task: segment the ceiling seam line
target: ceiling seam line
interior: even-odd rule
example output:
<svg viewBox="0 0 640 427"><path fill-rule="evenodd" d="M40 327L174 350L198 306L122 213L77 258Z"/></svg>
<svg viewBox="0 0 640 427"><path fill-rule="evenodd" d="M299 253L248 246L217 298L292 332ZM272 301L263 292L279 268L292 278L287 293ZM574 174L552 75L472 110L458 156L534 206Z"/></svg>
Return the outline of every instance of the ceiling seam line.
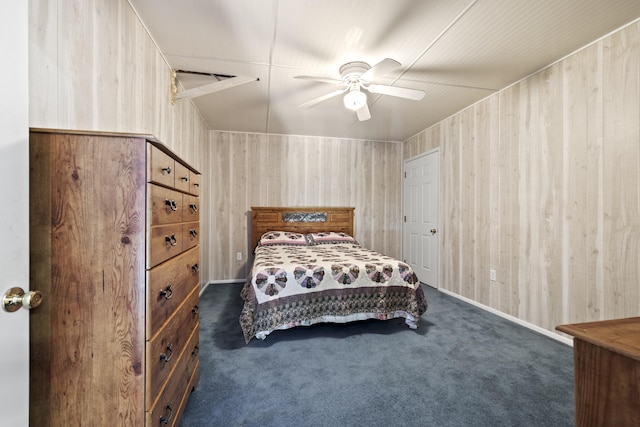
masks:
<svg viewBox="0 0 640 427"><path fill-rule="evenodd" d="M482 90L495 92L501 90L495 88L466 85L454 84L444 83L426 80L408 79L403 79L403 82L413 82L424 83L432 85L442 86L453 87L468 89Z"/></svg>
<svg viewBox="0 0 640 427"><path fill-rule="evenodd" d="M398 77L394 79L392 84L394 84L411 68L450 30L463 16L465 16L468 11L477 4L479 0L475 0L471 3L450 22L436 37L416 58L416 59L409 64L405 69L405 70L400 73Z"/></svg>

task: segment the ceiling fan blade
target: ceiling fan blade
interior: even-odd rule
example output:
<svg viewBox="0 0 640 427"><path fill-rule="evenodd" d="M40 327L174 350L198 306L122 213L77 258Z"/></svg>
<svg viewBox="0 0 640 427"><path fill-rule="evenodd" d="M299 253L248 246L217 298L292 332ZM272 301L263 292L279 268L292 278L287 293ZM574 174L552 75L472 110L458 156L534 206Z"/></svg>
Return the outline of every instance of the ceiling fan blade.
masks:
<svg viewBox="0 0 640 427"><path fill-rule="evenodd" d="M372 93L377 93L385 95L389 95L418 101L423 99L425 95L424 91L399 87L383 85L376 85L372 84L365 88Z"/></svg>
<svg viewBox="0 0 640 427"><path fill-rule="evenodd" d="M372 67L361 75L360 78L365 81L370 82L379 77L383 76L400 67L401 65L399 62L389 58L385 58L377 64Z"/></svg>
<svg viewBox="0 0 640 427"><path fill-rule="evenodd" d="M311 100L299 105L298 107L305 108L310 107L331 98L346 92L347 88L344 89L340 89Z"/></svg>
<svg viewBox="0 0 640 427"><path fill-rule="evenodd" d="M359 121L365 121L370 119L371 115L367 104L365 103L361 108L356 111Z"/></svg>
<svg viewBox="0 0 640 427"><path fill-rule="evenodd" d="M311 80L325 83L336 84L340 85L345 83L341 80L321 77L311 76L301 75L303 76L295 76L294 78L300 79Z"/></svg>

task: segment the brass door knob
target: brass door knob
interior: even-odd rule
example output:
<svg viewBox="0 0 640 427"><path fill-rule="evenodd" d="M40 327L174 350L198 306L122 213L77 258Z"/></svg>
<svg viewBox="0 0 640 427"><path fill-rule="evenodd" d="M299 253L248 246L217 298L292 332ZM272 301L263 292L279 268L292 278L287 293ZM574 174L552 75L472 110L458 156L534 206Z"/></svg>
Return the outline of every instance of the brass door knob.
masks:
<svg viewBox="0 0 640 427"><path fill-rule="evenodd" d="M21 287L14 287L7 290L2 297L2 307L5 312L15 312L21 307L28 309L36 308L41 305L43 298L41 291L31 291L25 292Z"/></svg>
<svg viewBox="0 0 640 427"><path fill-rule="evenodd" d="M437 232L438 231L434 228L433 227L430 231L432 235L435 235Z"/></svg>

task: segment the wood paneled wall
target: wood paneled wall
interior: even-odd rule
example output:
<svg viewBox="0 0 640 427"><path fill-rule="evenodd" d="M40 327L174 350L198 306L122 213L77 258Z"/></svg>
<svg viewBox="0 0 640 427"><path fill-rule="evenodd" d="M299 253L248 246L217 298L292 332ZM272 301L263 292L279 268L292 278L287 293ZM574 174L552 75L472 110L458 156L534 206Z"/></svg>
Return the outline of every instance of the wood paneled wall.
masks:
<svg viewBox="0 0 640 427"><path fill-rule="evenodd" d="M29 0L30 24L30 127L38 127L153 134L196 168L202 169L202 150L208 138L208 128L191 102L182 101L172 105L170 101L170 69L128 2L123 0Z"/></svg>
<svg viewBox="0 0 640 427"><path fill-rule="evenodd" d="M159 139L184 159L202 172L203 168L203 151L209 140L209 130L191 101L181 101L172 106L170 99L170 69L128 2L124 0L29 0L29 85L30 127L152 134ZM203 221L202 240L207 237L206 221ZM203 199L207 198L207 188L202 186ZM206 259L207 255L202 247L201 259ZM206 284L206 262L202 276ZM209 214L203 209L203 217Z"/></svg>
<svg viewBox="0 0 640 427"><path fill-rule="evenodd" d="M640 315L640 23L636 22L587 47L530 77L484 100L405 141L403 158L408 158L440 146L441 164L441 264L440 287L535 325L552 331L557 324L634 316ZM497 270L497 282L489 281L489 269Z"/></svg>
<svg viewBox="0 0 640 427"><path fill-rule="evenodd" d="M209 131L191 102L169 103L170 69L126 0L30 0L30 97L30 126L37 127L146 133L154 135L202 172L202 238L203 280L243 279L247 272L249 208L253 205L313 205L356 206L356 236L362 243L388 255L400 257L402 161L440 146L441 160L441 287L551 331L559 323L640 315L640 24L634 23L550 67L449 118L400 144L383 142ZM489 281L489 268L497 271L497 282ZM243 261L236 261L236 252L243 253Z"/></svg>
<svg viewBox="0 0 640 427"><path fill-rule="evenodd" d="M211 144L204 155L206 167L204 174L211 196L209 226L213 233L209 248L212 270L209 276L211 280L245 279L248 272L247 264L251 250L249 243L250 206L355 206L355 237L361 243L380 252L393 256L400 257L402 148L400 143L314 137L211 131ZM244 258L237 262L236 255L240 251Z"/></svg>

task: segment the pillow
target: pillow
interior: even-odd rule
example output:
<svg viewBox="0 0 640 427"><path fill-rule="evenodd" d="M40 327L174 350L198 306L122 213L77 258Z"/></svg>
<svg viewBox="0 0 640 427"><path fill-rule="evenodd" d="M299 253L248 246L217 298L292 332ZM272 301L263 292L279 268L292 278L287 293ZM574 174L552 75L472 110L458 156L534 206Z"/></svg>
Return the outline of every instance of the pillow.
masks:
<svg viewBox="0 0 640 427"><path fill-rule="evenodd" d="M260 239L259 244L260 246L277 245L302 245L307 246L309 243L306 236L304 234L291 232L279 231L271 231L263 234Z"/></svg>
<svg viewBox="0 0 640 427"><path fill-rule="evenodd" d="M327 244L338 244L342 243L353 244L358 244L356 240L351 236L345 233L341 232L321 232L315 233L306 234L310 245Z"/></svg>

